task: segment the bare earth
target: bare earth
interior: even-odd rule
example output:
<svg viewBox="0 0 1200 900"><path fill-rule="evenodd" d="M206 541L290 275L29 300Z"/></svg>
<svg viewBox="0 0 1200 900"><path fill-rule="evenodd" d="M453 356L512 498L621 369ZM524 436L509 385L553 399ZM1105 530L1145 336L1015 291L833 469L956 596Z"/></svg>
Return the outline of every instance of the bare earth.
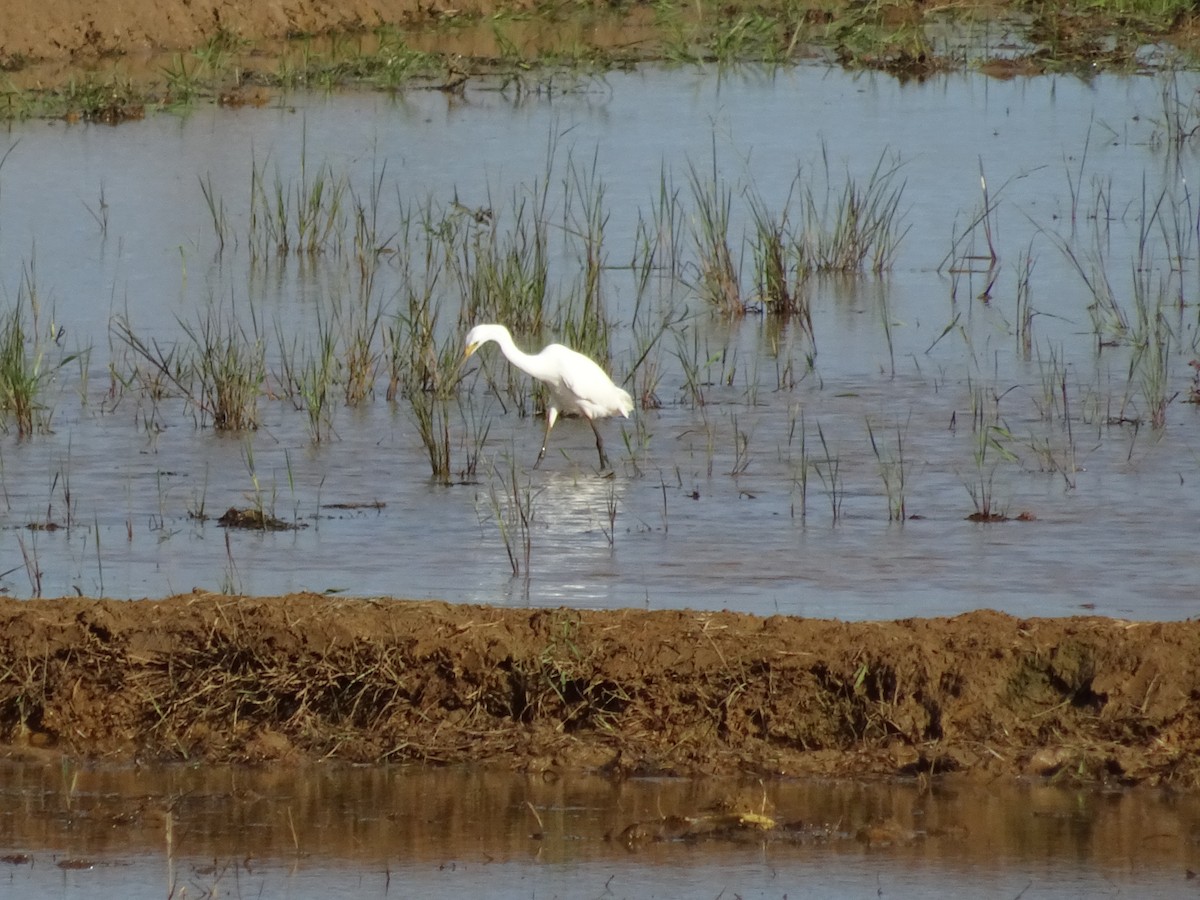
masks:
<svg viewBox="0 0 1200 900"><path fill-rule="evenodd" d="M1095 618L1021 620L986 610L948 619L856 623L723 613L509 609L387 599L337 599L314 595L250 598L197 593L160 600L0 600L0 734L12 756L58 753L111 759L296 760L330 757L358 761L481 762L527 770L596 770L614 773L920 774L956 771L990 777L1030 774L1074 780L1197 786L1200 775L1200 623L1134 623Z"/></svg>
<svg viewBox="0 0 1200 900"><path fill-rule="evenodd" d="M490 8L488 0L423 1L419 0L6 0L0 31L0 60L81 59L197 46L221 28L246 39L260 39L376 27L384 23L397 24L412 18L426 19L451 8L464 13ZM505 5L520 8L520 2Z"/></svg>

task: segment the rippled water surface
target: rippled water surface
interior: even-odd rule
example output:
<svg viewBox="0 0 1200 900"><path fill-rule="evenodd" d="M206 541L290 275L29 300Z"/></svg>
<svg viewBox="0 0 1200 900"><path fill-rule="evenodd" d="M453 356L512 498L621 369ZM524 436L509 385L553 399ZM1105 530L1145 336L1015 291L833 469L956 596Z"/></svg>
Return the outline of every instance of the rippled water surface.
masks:
<svg viewBox="0 0 1200 900"><path fill-rule="evenodd" d="M323 767L258 771L198 768L119 770L9 763L0 767L0 882L7 897L181 896L530 897L962 897L1194 896L1199 810L1193 800L1147 790L1110 793L1026 785L908 784L638 780L616 783L597 778L558 779L437 770ZM778 833L627 845L620 837L628 826L668 815L698 817L720 804L772 817L785 825Z"/></svg>
<svg viewBox="0 0 1200 900"><path fill-rule="evenodd" d="M917 83L815 68L778 72L647 68L520 94L471 85L465 95L291 95L269 108L166 114L114 128L41 121L12 126L0 147L0 283L6 308L37 298L36 341L46 367L80 350L41 390L51 433L0 437L3 587L12 594L152 596L199 587L263 594L309 589L511 604L719 608L860 619L946 614L987 606L1022 615L1097 613L1143 619L1184 618L1197 613L1198 421L1190 397L1196 328L1198 210L1186 174L1198 171L1195 138L1174 144L1178 115L1197 115L1194 76L1011 79L957 73ZM612 327L610 371L639 395L652 391L662 404L602 425L615 472L602 478L587 424L569 420L555 426L545 464L533 471L543 424L488 384L508 377L494 346L472 359L453 418L455 484L435 482L408 402L386 400L387 374L381 367L372 397L353 409L338 403L320 443L296 399L283 396L284 368L357 303L380 312L379 352L424 267L411 262L423 224L413 209L524 211L548 221L550 304L581 297L580 197L596 198L604 217L601 297ZM777 211L808 196L833 208L848 178L861 187L879 166L902 192L895 228L902 236L886 273L806 281L814 332L756 313L734 320L712 314L698 294L695 181L717 178L732 206L731 242L753 302L750 197ZM268 362L258 431L217 432L167 383L159 395L129 380L131 351L111 330L117 317L151 347L181 346L210 309L261 336ZM259 171L268 196L287 196L323 173L347 185L342 247L314 255L262 253L253 236L252 172ZM644 285L635 262L666 196L676 198L677 276L656 268ZM227 507L260 505L298 529L267 533L226 530L214 521ZM381 253L366 288L353 248L354 208L370 208ZM440 337L461 341L460 291L446 268L436 286ZM501 526L523 502L528 514L528 559L517 533L515 577ZM985 501L1011 520L987 525L966 520ZM474 473L462 470L474 436L487 431ZM1164 427L1152 427L1153 396L1166 398ZM983 209L999 262L988 271ZM889 516L902 495L905 520Z"/></svg>

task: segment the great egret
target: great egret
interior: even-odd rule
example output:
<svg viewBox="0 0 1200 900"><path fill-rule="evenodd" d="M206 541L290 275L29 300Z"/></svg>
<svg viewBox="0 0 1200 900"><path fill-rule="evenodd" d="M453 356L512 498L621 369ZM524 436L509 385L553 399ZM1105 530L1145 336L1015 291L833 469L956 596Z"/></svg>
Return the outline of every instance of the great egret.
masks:
<svg viewBox="0 0 1200 900"><path fill-rule="evenodd" d="M560 412L578 414L587 419L595 435L602 470L610 467L595 419L619 414L627 418L635 405L629 394L614 383L598 364L586 356L560 344L552 343L536 354L527 354L516 346L508 329L501 324L480 324L471 329L466 338L464 361L485 343L495 341L511 364L546 384L550 392L550 400L546 412L546 427L541 450L535 463L535 469L543 459L549 434Z"/></svg>

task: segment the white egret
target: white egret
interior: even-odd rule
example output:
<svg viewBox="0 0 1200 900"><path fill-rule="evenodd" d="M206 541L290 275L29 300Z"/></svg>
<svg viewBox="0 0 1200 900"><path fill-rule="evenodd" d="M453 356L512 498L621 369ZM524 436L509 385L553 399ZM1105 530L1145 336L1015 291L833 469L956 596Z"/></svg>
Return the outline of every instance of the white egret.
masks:
<svg viewBox="0 0 1200 900"><path fill-rule="evenodd" d="M485 343L495 341L511 364L547 385L551 395L546 412L546 427L541 450L534 468L543 460L550 431L560 412L578 414L587 419L595 435L602 470L609 467L601 436L595 422L595 418L619 415L628 418L634 406L631 396L615 384L597 363L586 356L561 344L551 343L537 354L527 354L516 346L508 329L501 324L480 324L471 329L466 338L464 361Z"/></svg>

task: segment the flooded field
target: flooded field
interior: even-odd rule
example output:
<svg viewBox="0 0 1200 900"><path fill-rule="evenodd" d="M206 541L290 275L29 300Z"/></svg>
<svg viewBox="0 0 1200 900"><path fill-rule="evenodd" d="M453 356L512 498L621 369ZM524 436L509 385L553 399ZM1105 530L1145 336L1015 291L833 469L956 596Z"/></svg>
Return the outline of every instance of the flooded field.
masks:
<svg viewBox="0 0 1200 900"><path fill-rule="evenodd" d="M8 764L0 768L0 880L8 897L83 897L120 891L123 896L359 896L640 897L931 896L1065 897L1118 895L1191 896L1199 812L1194 801L1134 791L1116 794L1025 785L1001 787L948 783L926 790L917 786L814 781L780 783L639 781L616 784L601 778L547 779L470 772L338 767L268 772L186 767L147 771ZM629 826L667 816L694 817L732 804L789 822L785 834L766 836L751 832L638 845L624 838Z"/></svg>
<svg viewBox="0 0 1200 900"><path fill-rule="evenodd" d="M1196 614L1197 422L1195 369L1198 209L1186 174L1196 167L1197 80L1193 75L995 80L965 72L914 82L822 69L647 69L456 95L285 95L263 109L205 109L108 128L42 120L10 126L0 176L0 287L36 374L28 437L10 410L2 453L4 589L13 595L159 596L196 587L267 595L302 589L537 605L721 609L863 619L948 614L987 606L1019 614L1183 618ZM557 339L589 349L640 402L633 419L602 422L614 471L599 474L587 423L557 425L544 464L533 470L543 426L533 388L491 348L454 370L468 322L507 317L525 347ZM764 266L763 224L810 257L784 266L791 315L781 314ZM852 204L876 228L852 263L821 261ZM245 365L247 428L218 416L220 366ZM281 530L223 528L216 520L232 506L276 517ZM723 239L729 275L716 297L715 238Z"/></svg>

